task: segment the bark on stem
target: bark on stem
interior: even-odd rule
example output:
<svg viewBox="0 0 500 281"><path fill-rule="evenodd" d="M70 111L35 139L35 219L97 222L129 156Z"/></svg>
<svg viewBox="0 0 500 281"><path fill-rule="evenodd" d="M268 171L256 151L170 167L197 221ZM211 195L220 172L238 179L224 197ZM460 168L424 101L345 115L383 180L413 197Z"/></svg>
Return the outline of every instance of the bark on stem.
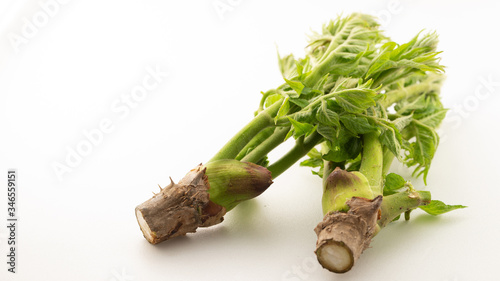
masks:
<svg viewBox="0 0 500 281"><path fill-rule="evenodd" d="M207 177L205 175L206 168L200 164L176 184L172 181L170 185L164 188L150 199L141 204L136 207L136 216L145 238L152 244L156 244L168 239L184 235L190 232L196 232L197 227L214 225L222 222L226 210L221 206L219 206L209 200Z"/></svg>
<svg viewBox="0 0 500 281"><path fill-rule="evenodd" d="M369 246L372 237L377 228L377 221L380 215L380 206L382 202L382 196L377 196L374 200L358 197L354 197L347 203L350 208L348 212L333 212L326 214L323 220L315 229L318 238L315 252L320 263L324 268L336 273L343 273L349 271L365 249Z"/></svg>
<svg viewBox="0 0 500 281"><path fill-rule="evenodd" d="M211 162L204 165L200 164L176 184L172 182L168 187L162 189L160 193L156 194L150 199L136 207L136 216L145 238L152 244L156 244L168 239L184 235L191 232L196 232L197 227L207 227L220 223L225 213L233 208L240 202L251 199L261 194L272 184L271 173L264 167L251 163L228 159L224 159Z"/></svg>

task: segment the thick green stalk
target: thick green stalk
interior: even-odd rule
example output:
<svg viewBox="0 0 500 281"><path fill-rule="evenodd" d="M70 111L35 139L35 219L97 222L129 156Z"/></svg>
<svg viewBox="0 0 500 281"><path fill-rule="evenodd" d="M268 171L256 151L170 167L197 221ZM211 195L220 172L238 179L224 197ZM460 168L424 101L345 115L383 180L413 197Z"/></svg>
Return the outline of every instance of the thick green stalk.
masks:
<svg viewBox="0 0 500 281"><path fill-rule="evenodd" d="M253 163L243 162L236 160L228 159L224 159L211 162L206 165L206 175L209 185L208 192L210 201L220 206L224 207L227 212L243 201L251 199L256 197L266 190L272 183L271 174L266 168Z"/></svg>
<svg viewBox="0 0 500 281"><path fill-rule="evenodd" d="M256 163L266 156L267 154L283 142L287 134L291 127L278 127L274 129L274 133L266 139L257 146L249 153L240 160L246 162L251 162Z"/></svg>
<svg viewBox="0 0 500 281"><path fill-rule="evenodd" d="M379 134L378 132L374 132L363 135L363 145L362 158L361 165L359 170L362 174L366 176L372 189L374 196L382 195L383 193L382 179L383 163L383 151L382 146L378 138Z"/></svg>
<svg viewBox="0 0 500 281"><path fill-rule="evenodd" d="M324 179L324 190L322 198L322 207L324 215L333 212L347 212L349 209L348 202L355 197L371 200L374 198L368 179L361 173L357 171L349 172L341 169L338 167Z"/></svg>
<svg viewBox="0 0 500 281"><path fill-rule="evenodd" d="M381 218L378 222L378 225L382 228L392 221L396 218L403 213L419 207L425 205L429 204L431 200L431 196L430 192L426 191L412 191L410 189L404 192L400 192L384 197L382 202L381 209Z"/></svg>
<svg viewBox="0 0 500 281"><path fill-rule="evenodd" d="M232 138L226 143L223 147L209 162L222 159L235 159L236 157L245 146L249 142L262 130L270 126L274 125L274 117L277 113L280 107L282 102L276 102L268 108L261 112Z"/></svg>
<svg viewBox="0 0 500 281"><path fill-rule="evenodd" d="M323 137L319 133L315 132L308 137L302 141L297 140L295 146L283 156L275 162L269 166L268 165L268 170L271 171L272 177L274 179L284 172L296 162L308 153L312 148L323 140Z"/></svg>
<svg viewBox="0 0 500 281"><path fill-rule="evenodd" d="M322 176L323 184L323 192L325 192L327 185L327 181L328 177L334 170L335 169L334 164L332 161L324 160L323 177Z"/></svg>
<svg viewBox="0 0 500 281"><path fill-rule="evenodd" d="M249 150L253 150L255 148L260 144L266 140L271 136L273 135L276 129L275 127L268 127L259 132L250 142L249 141L236 157L235 160L240 160L247 155Z"/></svg>
<svg viewBox="0 0 500 281"><path fill-rule="evenodd" d="M390 168L395 157L393 153L386 147L384 147L383 150L383 165L382 176L384 177L388 172Z"/></svg>
<svg viewBox="0 0 500 281"><path fill-rule="evenodd" d="M322 179L323 191L324 193L326 189L328 176L333 172L335 168L334 166L334 162L326 160L323 160L323 175ZM328 146L324 141L321 145L321 150L322 154L326 154L328 153L330 148Z"/></svg>

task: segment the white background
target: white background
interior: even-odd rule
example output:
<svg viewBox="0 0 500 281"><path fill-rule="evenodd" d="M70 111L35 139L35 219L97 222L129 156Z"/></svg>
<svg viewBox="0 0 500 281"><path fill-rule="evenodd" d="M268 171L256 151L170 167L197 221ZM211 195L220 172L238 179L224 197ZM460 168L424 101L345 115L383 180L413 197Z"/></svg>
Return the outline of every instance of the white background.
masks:
<svg viewBox="0 0 500 281"><path fill-rule="evenodd" d="M0 6L0 166L3 187L0 193L0 218L7 218L6 179L7 168L17 168L19 177L18 206L18 261L16 274L7 273L7 228L0 227L0 280L99 280L108 281L185 280L497 280L500 261L500 222L497 209L500 193L498 140L500 136L499 1L276 1L172 1L150 0L106 1L76 0L63 2L2 0ZM356 11L380 15L386 34L403 44L422 29L435 30L440 34L442 55L448 78L442 90L443 102L450 110L440 132L442 140L425 187L420 179L414 181L416 188L431 190L434 197L450 204L462 204L470 207L435 218L415 210L410 221L391 224L377 236L350 273L335 275L319 267L313 254L316 238L312 228L322 219L320 181L306 168L295 166L283 175L260 198L242 204L229 213L221 225L154 246L143 238L135 219L134 208L158 190L157 184L168 185L170 175L176 181L197 164L206 161L240 128L250 120L260 98L259 92L278 86L283 82L277 66L276 45L281 54L293 53L302 57L306 43L306 35L337 15ZM96 132L102 122L108 122L109 130L78 159L68 156L87 141L85 132ZM161 72L157 84L129 105L124 102L149 76L151 71ZM67 165L68 157L72 166L58 177L53 165ZM394 170L409 175L401 166L394 165ZM57 3L44 10L43 3ZM214 5L228 9L218 11Z"/></svg>

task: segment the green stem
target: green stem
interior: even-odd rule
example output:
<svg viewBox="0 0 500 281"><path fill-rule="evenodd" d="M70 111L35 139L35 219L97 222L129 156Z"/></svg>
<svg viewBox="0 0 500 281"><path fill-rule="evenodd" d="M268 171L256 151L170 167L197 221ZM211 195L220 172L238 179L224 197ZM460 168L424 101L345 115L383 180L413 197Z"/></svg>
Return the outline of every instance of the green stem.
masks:
<svg viewBox="0 0 500 281"><path fill-rule="evenodd" d="M388 172L390 168L395 157L393 153L386 147L384 147L383 150L383 165L382 176L384 177Z"/></svg>
<svg viewBox="0 0 500 281"><path fill-rule="evenodd" d="M245 146L249 142L262 130L270 126L274 125L274 117L277 113L280 107L282 102L277 102L272 105L263 111L259 113L256 117L243 128L223 146L223 147L209 162L222 159L235 159L238 154Z"/></svg>
<svg viewBox="0 0 500 281"><path fill-rule="evenodd" d="M248 154L248 151L255 149L256 147L267 139L274 134L276 128L274 127L269 127L262 130L246 145L245 146L236 157L235 160L240 160Z"/></svg>
<svg viewBox="0 0 500 281"><path fill-rule="evenodd" d="M249 162L256 163L267 155L271 151L283 142L287 134L291 127L278 127L274 129L274 133L266 139L264 140L249 153L240 160L244 162Z"/></svg>
<svg viewBox="0 0 500 281"><path fill-rule="evenodd" d="M325 160L323 160L324 165L323 168L323 178L322 176L323 183L322 181L323 187L323 193L325 192L327 185L327 180L328 176L332 173L335 168L335 164L331 161ZM321 149L323 154L327 154L329 151L330 150L326 142L323 142L321 146Z"/></svg>
<svg viewBox="0 0 500 281"><path fill-rule="evenodd" d="M269 166L268 165L268 170L271 172L273 179L277 177L285 171L301 158L307 154L312 148L323 140L323 138L318 132L314 132L302 142L297 142L295 146L283 156L275 162Z"/></svg>
<svg viewBox="0 0 500 281"><path fill-rule="evenodd" d="M378 138L378 132L374 132L363 135L363 146L361 166L359 171L367 178L372 189L374 196L382 195L383 191L382 181L383 159L383 153L382 146Z"/></svg>
<svg viewBox="0 0 500 281"><path fill-rule="evenodd" d="M381 219L377 222L381 228L385 226L396 218L403 213L414 209L420 206L429 204L431 200L431 196L430 192L426 191L414 191L408 190L404 192L400 192L384 197L382 202L381 209Z"/></svg>

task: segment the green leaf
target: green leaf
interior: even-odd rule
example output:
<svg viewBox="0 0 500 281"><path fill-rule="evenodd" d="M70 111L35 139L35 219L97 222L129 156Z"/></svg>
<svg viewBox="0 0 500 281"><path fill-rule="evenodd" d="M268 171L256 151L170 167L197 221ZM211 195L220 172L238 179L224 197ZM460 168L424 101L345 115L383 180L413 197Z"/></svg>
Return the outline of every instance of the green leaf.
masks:
<svg viewBox="0 0 500 281"><path fill-rule="evenodd" d="M301 166L306 166L315 168L319 167L319 171L312 171L312 173L321 177L321 179L323 175L324 163L321 153L315 148L311 149L307 155L308 155L309 159L305 160L300 163Z"/></svg>
<svg viewBox="0 0 500 281"><path fill-rule="evenodd" d="M323 101L322 102L320 107L318 110L316 117L319 122L326 125L339 127L340 126L339 119L339 115L335 112L331 110L327 107L327 102Z"/></svg>
<svg viewBox="0 0 500 281"><path fill-rule="evenodd" d="M336 130L331 126L326 125L322 124L319 124L317 130L317 132L327 139L330 140L334 140L336 137Z"/></svg>
<svg viewBox="0 0 500 281"><path fill-rule="evenodd" d="M341 107L348 112L353 113L361 113L370 107L376 105L375 99L374 99L376 95L375 91L368 89L351 89L353 90L344 91L336 95L335 94L335 98Z"/></svg>
<svg viewBox="0 0 500 281"><path fill-rule="evenodd" d="M289 80L285 78L284 79L289 86L300 96L300 93L301 95L303 88L304 90L304 85L299 81Z"/></svg>
<svg viewBox="0 0 500 281"><path fill-rule="evenodd" d="M266 108L271 106L273 104L281 99L283 97L279 94L272 94L267 97L265 101L265 106Z"/></svg>
<svg viewBox="0 0 500 281"><path fill-rule="evenodd" d="M347 142L343 143L339 142L340 137L332 141L327 142L329 149L328 153L323 155L323 159L339 163L348 160L357 158L361 152L362 148L362 139L354 137L350 138Z"/></svg>
<svg viewBox="0 0 500 281"><path fill-rule="evenodd" d="M368 119L362 116L358 116L350 114L340 115L340 120L348 130L356 135L361 134L365 134L373 131L377 128L373 126L369 123Z"/></svg>
<svg viewBox="0 0 500 281"><path fill-rule="evenodd" d="M443 110L439 110L434 113L423 118L419 119L419 122L424 124L432 128L437 128L445 117L448 110L449 109L441 109Z"/></svg>
<svg viewBox="0 0 500 281"><path fill-rule="evenodd" d="M458 205L448 205L438 200L431 200L430 204L424 206L420 206L420 208L429 214L436 216L442 214L458 209L466 208L468 206Z"/></svg>
<svg viewBox="0 0 500 281"><path fill-rule="evenodd" d="M302 123L293 119L293 118L288 117L288 118L292 125L294 130L293 134L294 138L297 138L303 135L307 136L311 134L314 130L316 128L312 125L307 123Z"/></svg>
<svg viewBox="0 0 500 281"><path fill-rule="evenodd" d="M284 116L287 115L290 108L289 99L289 97L286 97L277 114L276 118L279 118Z"/></svg>
<svg viewBox="0 0 500 281"><path fill-rule="evenodd" d="M314 110L310 108L310 109L304 111L304 110L299 111L293 114L293 119L294 119L300 122L306 123L310 123L312 124L317 123L315 119L315 117Z"/></svg>
<svg viewBox="0 0 500 281"><path fill-rule="evenodd" d="M390 122L396 127L397 130L401 131L405 128L411 123L413 119L413 115L409 115L407 116L403 116L396 119Z"/></svg>
<svg viewBox="0 0 500 281"><path fill-rule="evenodd" d="M385 181L383 193L384 196L389 195L396 193L396 191L404 187L404 186L406 182L403 177L397 174L393 173L389 173L385 178Z"/></svg>
<svg viewBox="0 0 500 281"><path fill-rule="evenodd" d="M410 101L408 100L404 100L395 105L395 109L398 114L404 115L408 115L412 113L413 112L424 110L428 107L428 104L426 100L426 95L421 95L417 97L417 98Z"/></svg>
<svg viewBox="0 0 500 281"><path fill-rule="evenodd" d="M423 124L416 120L412 121L412 127L415 137L415 141L411 143L411 147L407 162L408 166L412 166L417 165L417 166L414 172L417 176L423 174L424 178L424 183L429 170L431 162L433 158L439 142L439 137L433 128L431 128Z"/></svg>
<svg viewBox="0 0 500 281"><path fill-rule="evenodd" d="M313 170L311 171L313 175L316 175L320 177L321 178L323 178L324 170L324 166L321 166L319 170L318 172L317 170L317 172Z"/></svg>
<svg viewBox="0 0 500 281"><path fill-rule="evenodd" d="M289 101L295 104L301 108L307 107L306 106L310 103L307 100L299 98L290 98Z"/></svg>
<svg viewBox="0 0 500 281"><path fill-rule="evenodd" d="M393 154L397 159L401 161L402 159L400 152L401 153L402 138L401 134L394 125L390 124L389 125L389 126L384 129L379 137L381 144L386 146Z"/></svg>
<svg viewBox="0 0 500 281"><path fill-rule="evenodd" d="M297 67L296 62L293 55L291 54L281 58L278 52L278 59L280 71L281 72L283 77L285 78L289 78L293 77L297 75Z"/></svg>
<svg viewBox="0 0 500 281"><path fill-rule="evenodd" d="M321 167L323 164L323 160L321 156L321 154L317 149L313 148L307 155L311 158L305 160L300 163L300 166L317 167Z"/></svg>
<svg viewBox="0 0 500 281"><path fill-rule="evenodd" d="M401 214L398 215L398 216L394 218L391 222L394 222L399 220L401 216Z"/></svg>

